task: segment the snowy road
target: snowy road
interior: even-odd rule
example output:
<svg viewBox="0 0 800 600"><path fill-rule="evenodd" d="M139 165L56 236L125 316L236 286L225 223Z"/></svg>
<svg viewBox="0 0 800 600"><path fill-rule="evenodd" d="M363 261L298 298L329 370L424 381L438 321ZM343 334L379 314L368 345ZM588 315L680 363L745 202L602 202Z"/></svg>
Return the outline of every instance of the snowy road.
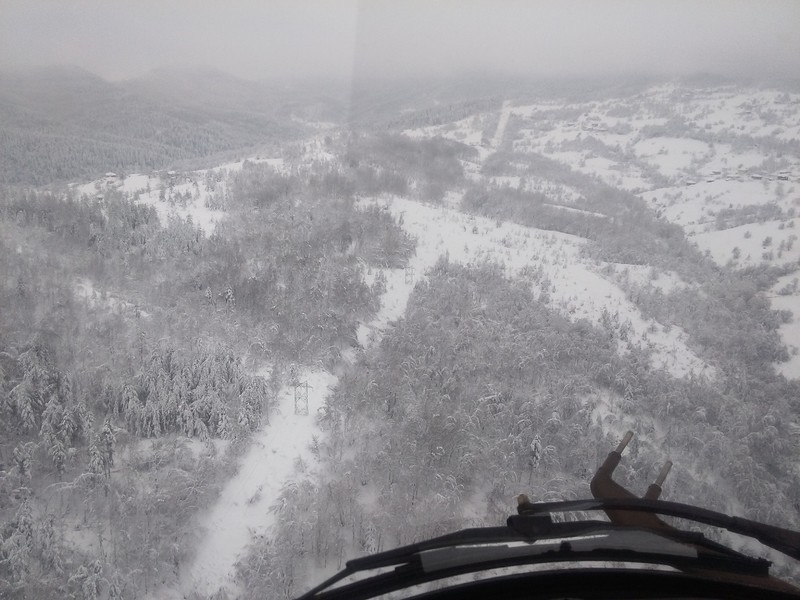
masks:
<svg viewBox="0 0 800 600"><path fill-rule="evenodd" d="M507 100L503 103L498 124L497 129L491 143L493 149L496 150L502 142L511 113L511 107L510 102Z"/></svg>

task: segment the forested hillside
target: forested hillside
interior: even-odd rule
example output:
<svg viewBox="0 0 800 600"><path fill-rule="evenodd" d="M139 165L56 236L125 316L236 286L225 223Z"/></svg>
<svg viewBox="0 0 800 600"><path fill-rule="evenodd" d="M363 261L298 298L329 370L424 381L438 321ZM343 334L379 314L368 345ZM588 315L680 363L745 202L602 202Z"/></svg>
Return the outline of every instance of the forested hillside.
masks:
<svg viewBox="0 0 800 600"><path fill-rule="evenodd" d="M166 167L179 161L260 146L276 146L302 131L302 127L291 119L283 96L268 88L210 71L168 71L121 83L112 83L74 67L51 67L36 70L0 73L0 145L4 150L0 164L0 184L44 184L94 178L106 172L127 173Z"/></svg>

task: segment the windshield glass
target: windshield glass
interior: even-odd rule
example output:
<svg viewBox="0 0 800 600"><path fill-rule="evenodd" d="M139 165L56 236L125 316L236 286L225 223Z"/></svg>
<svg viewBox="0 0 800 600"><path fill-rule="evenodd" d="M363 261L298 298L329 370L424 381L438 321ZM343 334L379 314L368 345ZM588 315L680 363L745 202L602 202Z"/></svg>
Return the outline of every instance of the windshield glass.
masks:
<svg viewBox="0 0 800 600"><path fill-rule="evenodd" d="M348 560L470 527L503 525L522 492L535 503L591 498L590 478L628 430L636 432L613 478L642 497L666 461L673 461L661 498L800 530L800 273L800 48L799 3L428 1L197 2L4 0L0 13L0 598L293 598L337 572ZM680 522L740 551L774 561L773 574L796 581L797 564L746 539Z"/></svg>

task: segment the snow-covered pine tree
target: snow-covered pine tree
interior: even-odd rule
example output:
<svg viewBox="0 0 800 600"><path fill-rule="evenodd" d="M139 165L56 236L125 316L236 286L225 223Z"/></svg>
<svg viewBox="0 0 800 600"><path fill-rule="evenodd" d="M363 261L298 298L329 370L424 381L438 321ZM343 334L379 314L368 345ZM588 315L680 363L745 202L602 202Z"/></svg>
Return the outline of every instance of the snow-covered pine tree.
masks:
<svg viewBox="0 0 800 600"><path fill-rule="evenodd" d="M29 442L15 447L12 453L13 469L21 478L26 478L30 479L31 475L31 461L34 444Z"/></svg>
<svg viewBox="0 0 800 600"><path fill-rule="evenodd" d="M36 542L37 550L41 564L47 572L53 572L59 575L63 573L63 558L61 550L61 546L57 538L54 523L54 517L50 515L40 522L36 530Z"/></svg>
<svg viewBox="0 0 800 600"><path fill-rule="evenodd" d="M71 445L77 433L81 430L81 417L78 405L71 403L64 406L60 426L60 430L61 436L65 443Z"/></svg>
<svg viewBox="0 0 800 600"><path fill-rule="evenodd" d="M181 433L187 437L192 437L195 433L194 415L189 405L185 403L181 407L180 426Z"/></svg>
<svg viewBox="0 0 800 600"><path fill-rule="evenodd" d="M24 431L33 431L36 427L36 417L33 405L33 390L31 381L25 378L12 389L10 395L16 414L19 419Z"/></svg>
<svg viewBox="0 0 800 600"><path fill-rule="evenodd" d="M96 560L88 565L81 565L69 579L68 584L75 588L77 593L72 595L73 598L78 598L81 600L96 600L101 593L101 584L104 582L102 565L99 560Z"/></svg>
<svg viewBox="0 0 800 600"><path fill-rule="evenodd" d="M107 416L104 421L103 427L101 431L101 437L104 469L104 473L107 478L110 478L111 472L111 468L114 464L114 456L116 436L109 416Z"/></svg>
<svg viewBox="0 0 800 600"><path fill-rule="evenodd" d="M224 292L224 299L226 303L226 308L232 311L235 307L235 298L233 290L231 286L227 286Z"/></svg>
<svg viewBox="0 0 800 600"><path fill-rule="evenodd" d="M12 577L12 583L16 586L24 586L30 572L34 543L33 519L29 500L26 496L21 503L17 510L12 526L12 531L0 546L2 550L3 561L9 565Z"/></svg>
<svg viewBox="0 0 800 600"><path fill-rule="evenodd" d="M93 431L89 435L88 453L89 457L89 468L91 473L98 476L104 473L104 468L103 457L97 442L98 442L97 437Z"/></svg>
<svg viewBox="0 0 800 600"><path fill-rule="evenodd" d="M66 460L66 451L61 438L61 425L63 417L63 408L60 401L56 395L51 395L50 399L42 415L42 422L39 434L48 455L51 459L57 470L59 477L64 473Z"/></svg>

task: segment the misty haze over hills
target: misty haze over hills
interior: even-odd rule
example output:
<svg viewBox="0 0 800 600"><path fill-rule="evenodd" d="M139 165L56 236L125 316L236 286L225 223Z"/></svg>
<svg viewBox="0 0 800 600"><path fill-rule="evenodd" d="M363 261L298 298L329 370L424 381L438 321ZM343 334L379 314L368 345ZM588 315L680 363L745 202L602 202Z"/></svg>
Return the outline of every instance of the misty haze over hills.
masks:
<svg viewBox="0 0 800 600"><path fill-rule="evenodd" d="M300 121L344 123L357 129L362 126L400 129L421 110L446 112L460 104L467 111L498 103L503 94L526 94L570 100L590 94L596 98L638 91L660 80L654 77L629 77L585 79L526 79L482 73L442 78L363 78L348 84L327 80L248 81L212 68L160 68L136 78L112 83L74 65L0 71L0 138L8 150L0 161L0 182L40 184L96 176L106 171L124 172L180 165L201 157L232 156L237 150L269 148L310 131ZM672 81L691 87L729 84L732 78L699 73ZM784 89L796 89L796 85L783 85Z"/></svg>

